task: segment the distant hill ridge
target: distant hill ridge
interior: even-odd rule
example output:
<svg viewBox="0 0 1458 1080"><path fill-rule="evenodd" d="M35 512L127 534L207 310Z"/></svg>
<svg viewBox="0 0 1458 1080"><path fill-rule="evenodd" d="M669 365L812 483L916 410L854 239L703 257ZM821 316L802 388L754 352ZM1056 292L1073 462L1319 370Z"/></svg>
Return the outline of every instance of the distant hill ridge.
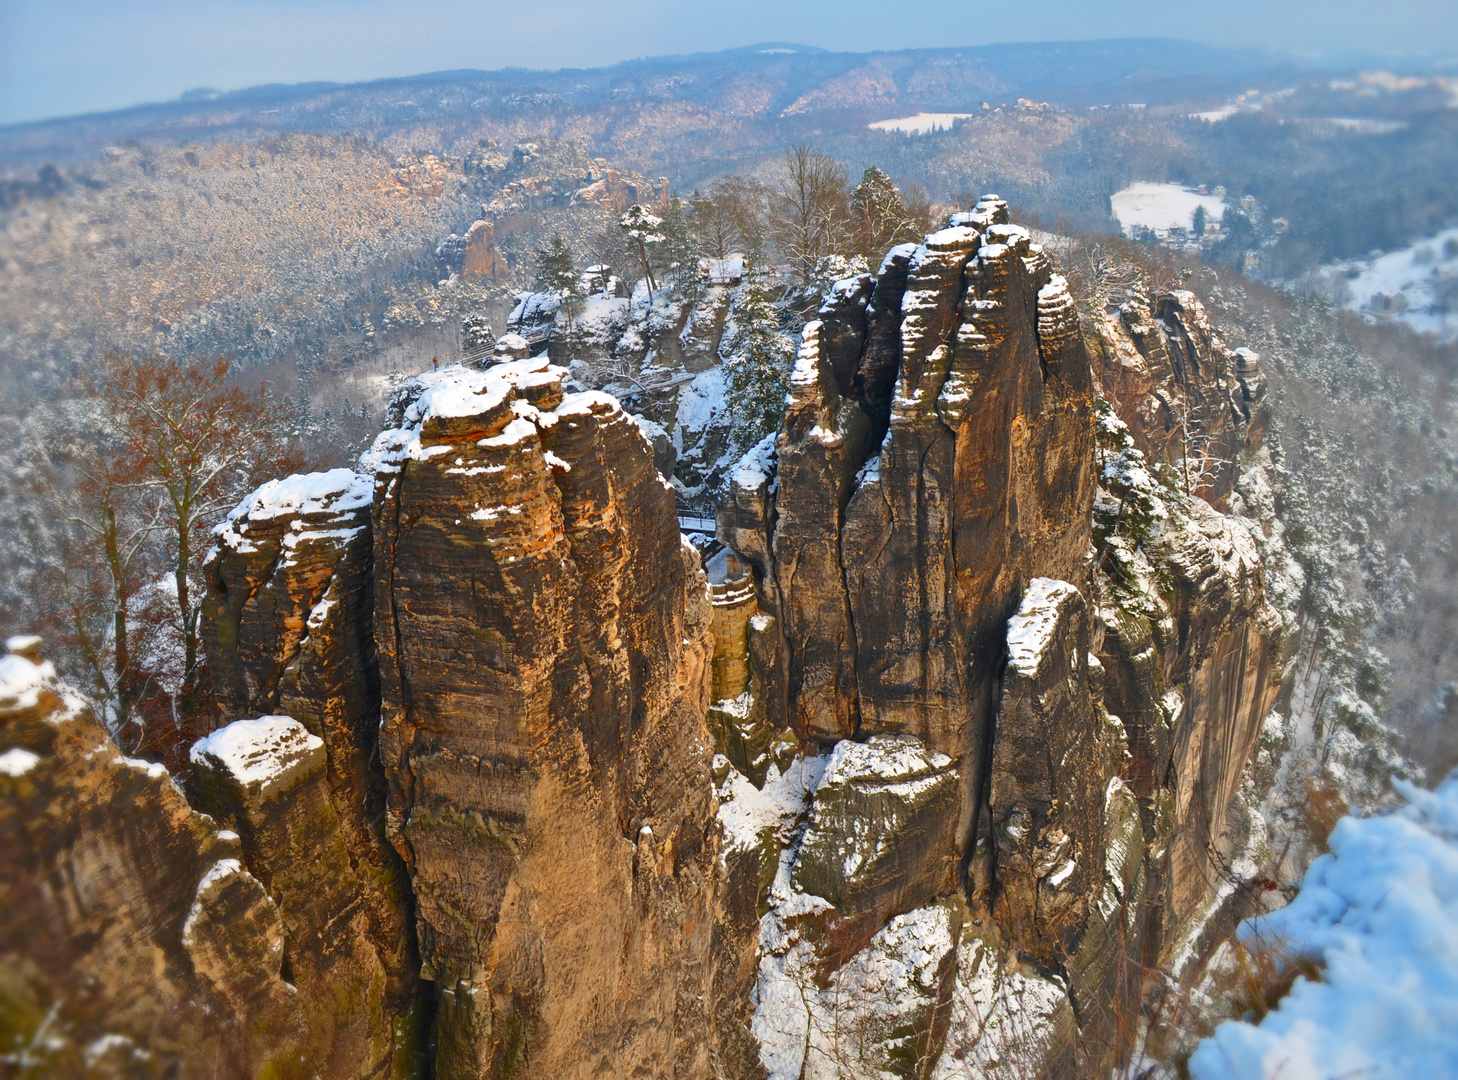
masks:
<svg viewBox="0 0 1458 1080"><path fill-rule="evenodd" d="M1190 42L1152 38L1079 42L1018 43L861 53L833 52L797 43L769 42L719 52L643 58L592 69L451 70L349 84L318 82L261 85L232 91L192 90L175 100L107 112L0 126L0 163L21 164L89 157L108 144L129 139L172 142L193 138L248 138L289 131L319 133L359 132L383 141L395 136L450 132L484 119L532 118L542 113L583 114L634 102L694 104L735 118L761 120L790 115L874 109L879 117L900 108L973 108L1037 94L1084 105L1162 100L1190 93L1192 80L1229 79L1261 72L1323 66L1265 50L1217 48ZM430 100L416 100L415 92L429 89Z"/></svg>

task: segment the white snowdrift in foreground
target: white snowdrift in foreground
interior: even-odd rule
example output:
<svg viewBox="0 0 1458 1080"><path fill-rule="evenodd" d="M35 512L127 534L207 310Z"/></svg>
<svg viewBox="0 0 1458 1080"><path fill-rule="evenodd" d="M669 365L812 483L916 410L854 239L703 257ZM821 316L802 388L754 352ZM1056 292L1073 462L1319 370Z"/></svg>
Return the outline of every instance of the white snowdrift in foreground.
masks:
<svg viewBox="0 0 1458 1080"><path fill-rule="evenodd" d="M1287 908L1244 925L1243 938L1261 937L1324 962L1321 982L1299 978L1290 994L1258 1025L1227 1021L1199 1046L1189 1065L1196 1080L1247 1080L1252 1077L1317 1080L1334 1077L1458 1077L1458 776L1455 772L1433 793L1400 781L1397 788L1410 805L1394 813L1373 818L1343 818L1330 839L1331 853L1314 862L1295 901Z"/></svg>

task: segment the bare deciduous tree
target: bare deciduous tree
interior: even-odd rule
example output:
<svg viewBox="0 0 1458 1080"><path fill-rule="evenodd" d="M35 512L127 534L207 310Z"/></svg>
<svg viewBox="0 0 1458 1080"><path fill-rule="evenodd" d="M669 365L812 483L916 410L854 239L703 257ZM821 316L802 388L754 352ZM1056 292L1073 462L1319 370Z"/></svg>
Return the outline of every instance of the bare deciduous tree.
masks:
<svg viewBox="0 0 1458 1080"><path fill-rule="evenodd" d="M835 158L807 144L800 144L787 151L784 160L784 173L770 200L769 233L786 258L793 276L804 286L816 281L816 271L822 260L833 254L845 253L850 247L852 221L845 169Z"/></svg>
<svg viewBox="0 0 1458 1080"><path fill-rule="evenodd" d="M254 395L228 383L229 361L224 358L188 363L157 357L134 358L113 353L105 360L103 380L91 389L117 436L117 450L134 485L159 493L166 541L166 558L176 586L177 617L183 645L182 694L186 700L195 689L199 663L198 628L200 601L191 586L205 552L198 536L219 519L264 472L271 474L295 464L289 451L289 406L271 397L262 386Z"/></svg>

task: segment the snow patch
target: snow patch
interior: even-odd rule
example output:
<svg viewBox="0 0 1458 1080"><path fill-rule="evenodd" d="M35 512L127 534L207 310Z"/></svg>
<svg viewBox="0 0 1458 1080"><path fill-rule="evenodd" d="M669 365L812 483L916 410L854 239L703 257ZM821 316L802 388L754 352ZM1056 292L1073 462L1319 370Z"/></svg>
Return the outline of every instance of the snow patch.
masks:
<svg viewBox="0 0 1458 1080"><path fill-rule="evenodd" d="M1009 620L1008 633L1009 664L1020 674L1031 677L1036 674L1043 657L1051 646L1061 604L1068 596L1077 594L1077 589L1067 582L1048 578L1035 578L1029 583L1017 614Z"/></svg>
<svg viewBox="0 0 1458 1080"><path fill-rule="evenodd" d="M1458 1063L1458 773L1430 792L1399 780L1395 784L1409 805L1393 813L1368 818L1344 817L1330 838L1330 851L1310 866L1299 894L1287 908L1244 924L1240 935L1247 941L1274 943L1287 952L1316 957L1326 964L1319 983L1300 976L1287 997L1258 1025L1237 1021L1224 1022L1196 1051L1189 1064L1197 1080L1259 1077L1306 1080L1336 1076L1450 1076Z"/></svg>
<svg viewBox="0 0 1458 1080"><path fill-rule="evenodd" d="M192 948L195 942L193 934L197 919L203 914L203 901L204 897L232 876L244 872L240 860L232 858L219 860L208 870L200 881L195 892L195 898L183 925L182 940L184 947Z"/></svg>
<svg viewBox="0 0 1458 1080"><path fill-rule="evenodd" d="M1137 182L1111 195L1112 213L1127 236L1132 236L1136 226L1163 232L1175 227L1191 229L1196 208L1203 207L1210 222L1221 222L1226 207L1221 199L1213 195L1203 195L1180 184L1168 183Z"/></svg>
<svg viewBox="0 0 1458 1080"><path fill-rule="evenodd" d="M323 740L310 733L297 721L287 716L270 715L254 719L238 720L196 742L190 750L190 760L197 766L224 768L241 786L250 787L256 785L260 795L291 782L301 766L307 766L323 749Z"/></svg>
<svg viewBox="0 0 1458 1080"><path fill-rule="evenodd" d="M956 121L969 118L975 114L969 113L943 113L921 112L911 116L878 121L867 124L870 130L900 132L904 134L919 135L926 134L936 130L950 130Z"/></svg>
<svg viewBox="0 0 1458 1080"><path fill-rule="evenodd" d="M370 478L345 468L337 468L329 471L295 475L269 481L243 500L228 516L228 523L243 518L265 520L282 516L293 517L326 514L344 514L369 506L373 496L373 484Z"/></svg>
<svg viewBox="0 0 1458 1080"><path fill-rule="evenodd" d="M36 663L25 657L11 653L0 657L0 711L9 712L36 708L39 704L41 690L50 688L56 680L56 670L49 660Z"/></svg>
<svg viewBox="0 0 1458 1080"><path fill-rule="evenodd" d="M38 755L30 751L20 748L14 748L0 755L0 773L13 778L18 778L24 776L39 763L40 759Z"/></svg>

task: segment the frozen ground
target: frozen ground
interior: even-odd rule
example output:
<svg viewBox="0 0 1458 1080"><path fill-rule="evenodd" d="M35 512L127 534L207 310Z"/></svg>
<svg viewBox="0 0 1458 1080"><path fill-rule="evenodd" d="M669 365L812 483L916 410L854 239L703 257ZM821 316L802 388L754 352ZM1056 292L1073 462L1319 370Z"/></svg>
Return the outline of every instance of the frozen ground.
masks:
<svg viewBox="0 0 1458 1080"><path fill-rule="evenodd" d="M1288 996L1258 1025L1234 1021L1222 1024L1197 1050L1189 1063L1195 1080L1365 1078L1458 1076L1458 773L1431 792L1397 782L1409 805L1393 813L1366 818L1344 817L1330 839L1331 852L1313 863L1293 904L1241 927L1246 942L1316 959L1322 966L1319 982L1299 976Z"/></svg>
<svg viewBox="0 0 1458 1080"><path fill-rule="evenodd" d="M1408 323L1413 329L1450 339L1458 338L1458 228L1450 228L1432 237L1421 239L1405 248L1372 258L1323 267L1320 288L1337 302L1374 320L1396 319Z"/></svg>
<svg viewBox="0 0 1458 1080"><path fill-rule="evenodd" d="M951 129L956 120L971 117L972 113L934 113L922 112L912 116L878 121L868 124L869 129L881 131L895 131L907 134L925 134L938 129Z"/></svg>
<svg viewBox="0 0 1458 1080"><path fill-rule="evenodd" d="M1126 235L1132 235L1134 227L1147 227L1161 234L1173 227L1192 228L1195 209L1203 205L1210 223L1222 220L1225 206L1221 199L1213 195L1200 194L1182 185L1170 183L1137 182L1111 195L1112 212Z"/></svg>

